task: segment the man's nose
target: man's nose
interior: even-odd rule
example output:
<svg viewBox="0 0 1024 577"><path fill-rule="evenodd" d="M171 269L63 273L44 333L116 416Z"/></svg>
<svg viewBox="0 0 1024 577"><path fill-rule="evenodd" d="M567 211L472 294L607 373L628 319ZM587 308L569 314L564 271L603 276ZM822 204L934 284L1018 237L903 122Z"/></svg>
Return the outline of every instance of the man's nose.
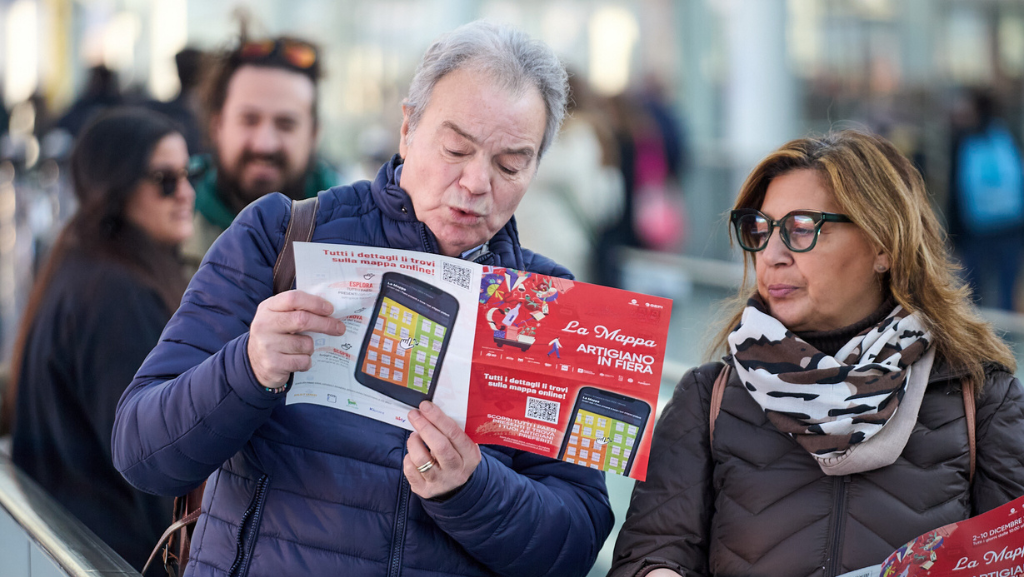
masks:
<svg viewBox="0 0 1024 577"><path fill-rule="evenodd" d="M478 154L464 165L460 181L460 185L474 195L485 194L491 190L491 167L486 157Z"/></svg>
<svg viewBox="0 0 1024 577"><path fill-rule="evenodd" d="M281 143L280 135L278 133L272 122L266 121L258 124L253 130L250 141L250 147L253 152L262 153L271 153L276 152L280 149Z"/></svg>

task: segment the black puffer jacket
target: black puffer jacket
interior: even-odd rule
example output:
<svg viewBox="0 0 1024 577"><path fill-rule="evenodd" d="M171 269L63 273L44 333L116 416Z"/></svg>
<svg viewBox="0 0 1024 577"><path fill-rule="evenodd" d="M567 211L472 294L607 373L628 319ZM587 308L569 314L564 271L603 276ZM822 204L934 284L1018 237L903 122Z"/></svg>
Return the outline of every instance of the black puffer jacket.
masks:
<svg viewBox="0 0 1024 577"><path fill-rule="evenodd" d="M683 376L655 431L647 480L635 486L625 523L616 542L611 577L641 576L658 567L670 568L684 576L831 577L882 562L893 550L926 531L992 509L1024 494L1024 386L1005 370L990 370L976 408L976 470L973 484L969 482L969 443L959 379L937 358L912 436L899 459L889 467L842 477L826 477L812 457L791 438L777 431L732 371L716 424L714 450L709 449L709 418L711 390L722 363L705 364Z"/></svg>

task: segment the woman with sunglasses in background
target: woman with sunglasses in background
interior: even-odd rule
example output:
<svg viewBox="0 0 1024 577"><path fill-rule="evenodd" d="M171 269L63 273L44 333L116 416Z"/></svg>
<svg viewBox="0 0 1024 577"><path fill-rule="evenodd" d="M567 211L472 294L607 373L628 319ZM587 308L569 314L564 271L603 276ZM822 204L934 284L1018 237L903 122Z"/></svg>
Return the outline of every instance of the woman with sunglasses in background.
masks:
<svg viewBox="0 0 1024 577"><path fill-rule="evenodd" d="M848 131L789 142L763 160L744 183L731 216L732 229L756 277L752 287L746 277L734 307L709 354L726 353L725 360L692 369L680 382L655 431L647 482L636 483L627 517L616 544L611 575L653 577L726 575L831 577L880 563L894 550L924 532L987 511L1024 494L1024 395L1010 350L978 316L949 256L943 232L931 209L920 173L888 142L876 136Z"/></svg>
<svg viewBox="0 0 1024 577"><path fill-rule="evenodd" d="M82 132L70 158L70 176L79 207L60 234L32 292L15 347L10 391L5 397L5 423L13 423L12 460L132 565L140 569L169 520L173 500L144 493L131 487L111 464L111 434L117 402L179 303L187 283L178 255L178 247L192 232L194 192L187 179L188 154L184 138L172 122L161 115L145 110L122 109L103 114Z"/></svg>

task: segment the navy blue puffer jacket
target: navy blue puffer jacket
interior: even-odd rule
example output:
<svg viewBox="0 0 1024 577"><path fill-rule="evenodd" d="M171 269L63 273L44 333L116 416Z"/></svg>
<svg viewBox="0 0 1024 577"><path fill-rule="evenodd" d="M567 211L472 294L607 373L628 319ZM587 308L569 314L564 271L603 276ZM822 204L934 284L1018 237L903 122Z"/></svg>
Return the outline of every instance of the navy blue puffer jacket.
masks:
<svg viewBox="0 0 1024 577"><path fill-rule="evenodd" d="M256 576L317 575L435 577L442 575L486 576L585 575L612 526L612 519L603 476L595 471L510 449L482 446L483 460L466 485L447 502L426 501L412 493L401 469L408 435L405 430L349 413L310 404L285 405L282 397L261 390L247 357L248 329L259 303L272 295L272 271L290 216L288 199L276 193L251 204L215 243L191 283L178 310L120 401L113 438L114 463L132 485L155 494L181 495L208 479L187 575L249 575ZM397 157L383 167L375 180L322 191L314 241L438 252L437 240L415 217L409 197L396 183ZM567 277L569 271L519 246L513 220L489 241L490 254L478 262Z"/></svg>

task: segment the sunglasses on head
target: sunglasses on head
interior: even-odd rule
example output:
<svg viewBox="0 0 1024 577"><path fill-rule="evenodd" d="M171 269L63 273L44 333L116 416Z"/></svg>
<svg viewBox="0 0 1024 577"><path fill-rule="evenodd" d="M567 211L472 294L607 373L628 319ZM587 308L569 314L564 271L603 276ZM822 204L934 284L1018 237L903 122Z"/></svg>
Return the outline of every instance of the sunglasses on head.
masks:
<svg viewBox="0 0 1024 577"><path fill-rule="evenodd" d="M748 252L758 252L766 247L772 233L776 227L780 230L781 239L787 248L793 252L807 252L814 248L823 223L828 222L853 222L847 215L809 210L794 210L778 220L773 220L758 210L751 208L744 208L731 211L730 219L734 227L737 238L741 247Z"/></svg>
<svg viewBox="0 0 1024 577"><path fill-rule="evenodd" d="M150 172L147 176L148 179L158 185L160 193L164 197L173 197L177 191L179 183L182 179L187 179L190 175L188 168L183 168L178 170L158 170Z"/></svg>
<svg viewBox="0 0 1024 577"><path fill-rule="evenodd" d="M242 59L247 61L268 60L279 58L289 65L301 70L310 69L317 62L317 49L309 43L292 39L282 39L270 40L261 40L247 41L242 44L238 52Z"/></svg>

